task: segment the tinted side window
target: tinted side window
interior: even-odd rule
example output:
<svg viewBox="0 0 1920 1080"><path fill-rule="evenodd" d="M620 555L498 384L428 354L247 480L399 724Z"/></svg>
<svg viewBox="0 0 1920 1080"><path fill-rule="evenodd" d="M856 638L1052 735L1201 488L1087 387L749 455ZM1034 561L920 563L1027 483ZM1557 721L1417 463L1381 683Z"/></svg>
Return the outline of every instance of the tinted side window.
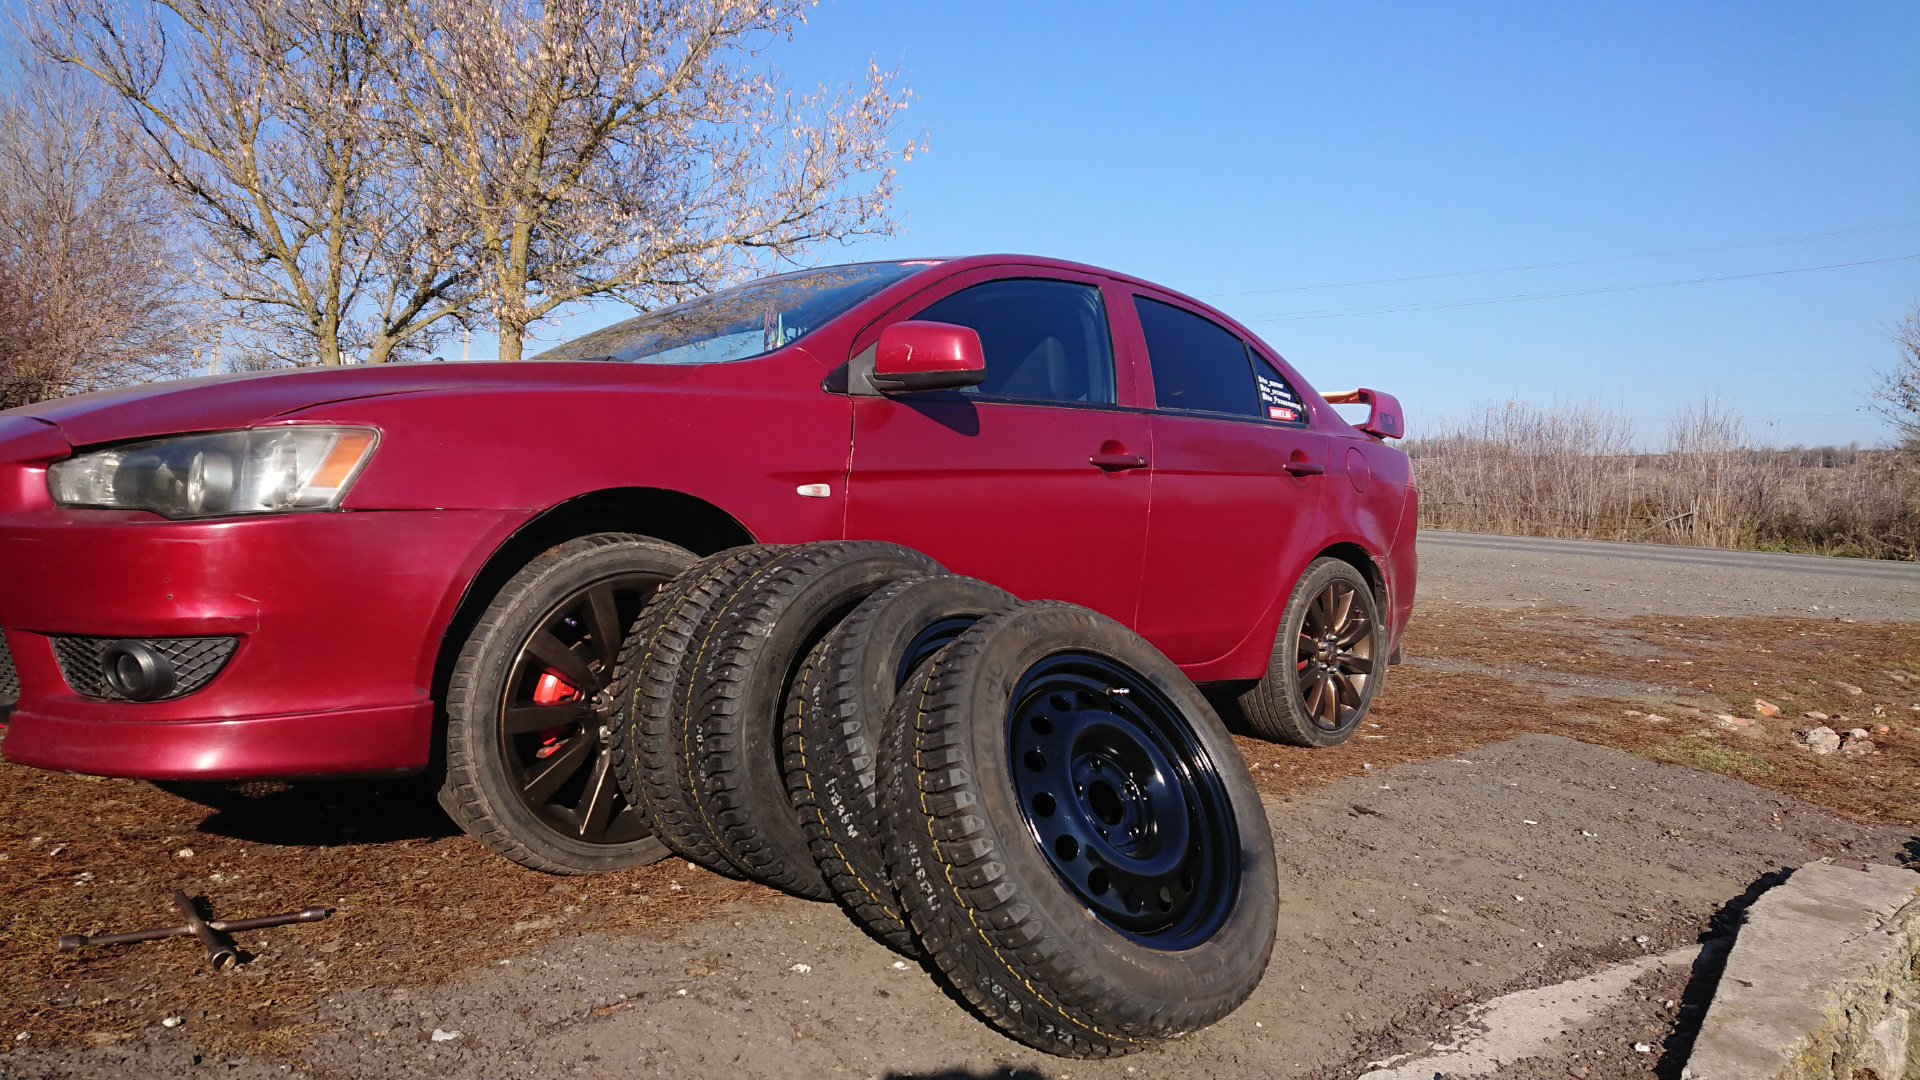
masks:
<svg viewBox="0 0 1920 1080"><path fill-rule="evenodd" d="M1209 320L1172 305L1136 295L1135 303L1143 328L1153 374L1157 407L1169 410L1222 413L1244 416L1264 416L1246 346L1232 333Z"/></svg>
<svg viewBox="0 0 1920 1080"><path fill-rule="evenodd" d="M1077 283L1034 279L1012 279L978 284L938 301L912 317L974 328L980 337L987 365L986 381L963 391L983 396L1106 404L1115 402L1113 360L1107 320L1098 288Z"/></svg>
<svg viewBox="0 0 1920 1080"><path fill-rule="evenodd" d="M1252 357L1262 415L1267 419L1287 423L1305 423L1307 418L1306 410L1299 397L1285 377L1263 358L1250 350Z"/></svg>

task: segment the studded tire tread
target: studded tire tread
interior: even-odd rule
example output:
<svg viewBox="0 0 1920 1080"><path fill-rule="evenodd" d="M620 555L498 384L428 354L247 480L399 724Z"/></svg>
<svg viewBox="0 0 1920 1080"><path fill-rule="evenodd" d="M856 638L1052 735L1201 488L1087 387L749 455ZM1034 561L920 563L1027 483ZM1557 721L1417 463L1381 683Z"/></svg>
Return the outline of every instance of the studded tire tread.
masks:
<svg viewBox="0 0 1920 1080"><path fill-rule="evenodd" d="M1243 852L1242 889L1233 914L1213 938L1184 953L1154 953L1097 922L1052 873L1013 803L1006 756L1007 695L1019 672L988 670L1008 654L994 642L1012 623L1038 620L1126 658L1145 672L1151 646L1106 617L1069 605L1041 600L986 618L952 642L897 698L882 750L893 762L883 794L891 874L922 946L947 981L989 1022L1023 1043L1056 1055L1089 1058L1125 1055L1211 1024L1236 1008L1257 987L1271 952L1278 907L1272 839L1251 779L1223 727L1189 682L1180 692L1217 757L1233 801Z"/></svg>

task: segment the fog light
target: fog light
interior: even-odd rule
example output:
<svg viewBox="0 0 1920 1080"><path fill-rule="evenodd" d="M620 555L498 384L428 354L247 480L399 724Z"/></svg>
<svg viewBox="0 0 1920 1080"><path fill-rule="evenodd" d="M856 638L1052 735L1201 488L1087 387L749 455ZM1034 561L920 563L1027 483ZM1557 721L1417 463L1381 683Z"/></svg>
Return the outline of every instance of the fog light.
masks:
<svg viewBox="0 0 1920 1080"><path fill-rule="evenodd" d="M143 701L165 697L176 688L177 674L173 663L145 643L137 640L118 640L108 645L99 656L102 674L113 692L130 700Z"/></svg>

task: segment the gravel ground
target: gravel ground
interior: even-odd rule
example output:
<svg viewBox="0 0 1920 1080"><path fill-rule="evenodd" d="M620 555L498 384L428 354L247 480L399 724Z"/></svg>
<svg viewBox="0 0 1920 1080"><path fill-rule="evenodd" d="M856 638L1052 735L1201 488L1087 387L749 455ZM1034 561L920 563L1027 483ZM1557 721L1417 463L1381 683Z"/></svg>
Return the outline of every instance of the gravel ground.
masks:
<svg viewBox="0 0 1920 1080"><path fill-rule="evenodd" d="M835 906L790 900L729 906L706 920L650 936L582 934L431 987L342 993L325 1000L304 1044L282 1054L224 1055L199 1045L195 1019L106 1048L7 1053L0 1066L6 1076L216 1075L229 1077L576 1076L975 1076L1002 1070L1042 1077L1348 1076L1375 1059L1423 1047L1462 1018L1465 1003L1582 974L1614 961L1724 933L1724 913L1771 873L1827 855L1893 862L1920 856L1920 841L1907 831L1861 826L1741 782L1553 736L1529 735L1452 758L1376 770L1268 803L1280 855L1283 911L1273 967L1253 1000L1218 1026L1121 1061L1053 1060L1005 1039L969 1015L925 972L864 937ZM1640 1040L1659 1019L1643 1008L1620 1020ZM1623 1036L1601 1023L1584 1038L1616 1042ZM1685 991L1658 987L1661 1002Z"/></svg>

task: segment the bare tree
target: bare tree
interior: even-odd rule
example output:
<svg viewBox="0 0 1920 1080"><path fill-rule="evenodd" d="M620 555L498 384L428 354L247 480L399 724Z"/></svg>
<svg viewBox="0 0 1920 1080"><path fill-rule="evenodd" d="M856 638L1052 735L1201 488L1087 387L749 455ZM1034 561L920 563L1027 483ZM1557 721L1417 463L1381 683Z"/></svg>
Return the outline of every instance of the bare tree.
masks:
<svg viewBox="0 0 1920 1080"><path fill-rule="evenodd" d="M864 81L832 94L794 95L758 58L758 50L803 22L801 0L384 0L385 35L407 47L389 52L394 98L385 118L393 145L411 144L410 161L439 217L469 224L474 275L500 336L500 358L519 359L528 329L566 305L606 297L648 308L714 287L748 269L795 259L818 242L890 232L894 172L890 130L907 100L891 75L871 66Z"/></svg>
<svg viewBox="0 0 1920 1080"><path fill-rule="evenodd" d="M145 135L144 163L171 188L200 231L214 285L261 348L291 362L337 364L350 355L375 363L425 343L463 313L463 280L445 231L396 171L367 120L368 105L381 97L386 45L361 0L158 0L138 16L111 0L42 0L29 16L29 39L43 58L85 69L122 101Z"/></svg>
<svg viewBox="0 0 1920 1080"><path fill-rule="evenodd" d="M116 123L110 103L92 86L29 64L0 96L0 408L121 384L189 374L193 305L189 303L184 254L174 242L164 198L140 166L127 133Z"/></svg>
<svg viewBox="0 0 1920 1080"><path fill-rule="evenodd" d="M1877 384L1872 392L1876 403L1874 407L1900 432L1903 448L1920 457L1920 304L1916 304L1895 330L1893 340L1901 352L1890 370L1878 374Z"/></svg>

